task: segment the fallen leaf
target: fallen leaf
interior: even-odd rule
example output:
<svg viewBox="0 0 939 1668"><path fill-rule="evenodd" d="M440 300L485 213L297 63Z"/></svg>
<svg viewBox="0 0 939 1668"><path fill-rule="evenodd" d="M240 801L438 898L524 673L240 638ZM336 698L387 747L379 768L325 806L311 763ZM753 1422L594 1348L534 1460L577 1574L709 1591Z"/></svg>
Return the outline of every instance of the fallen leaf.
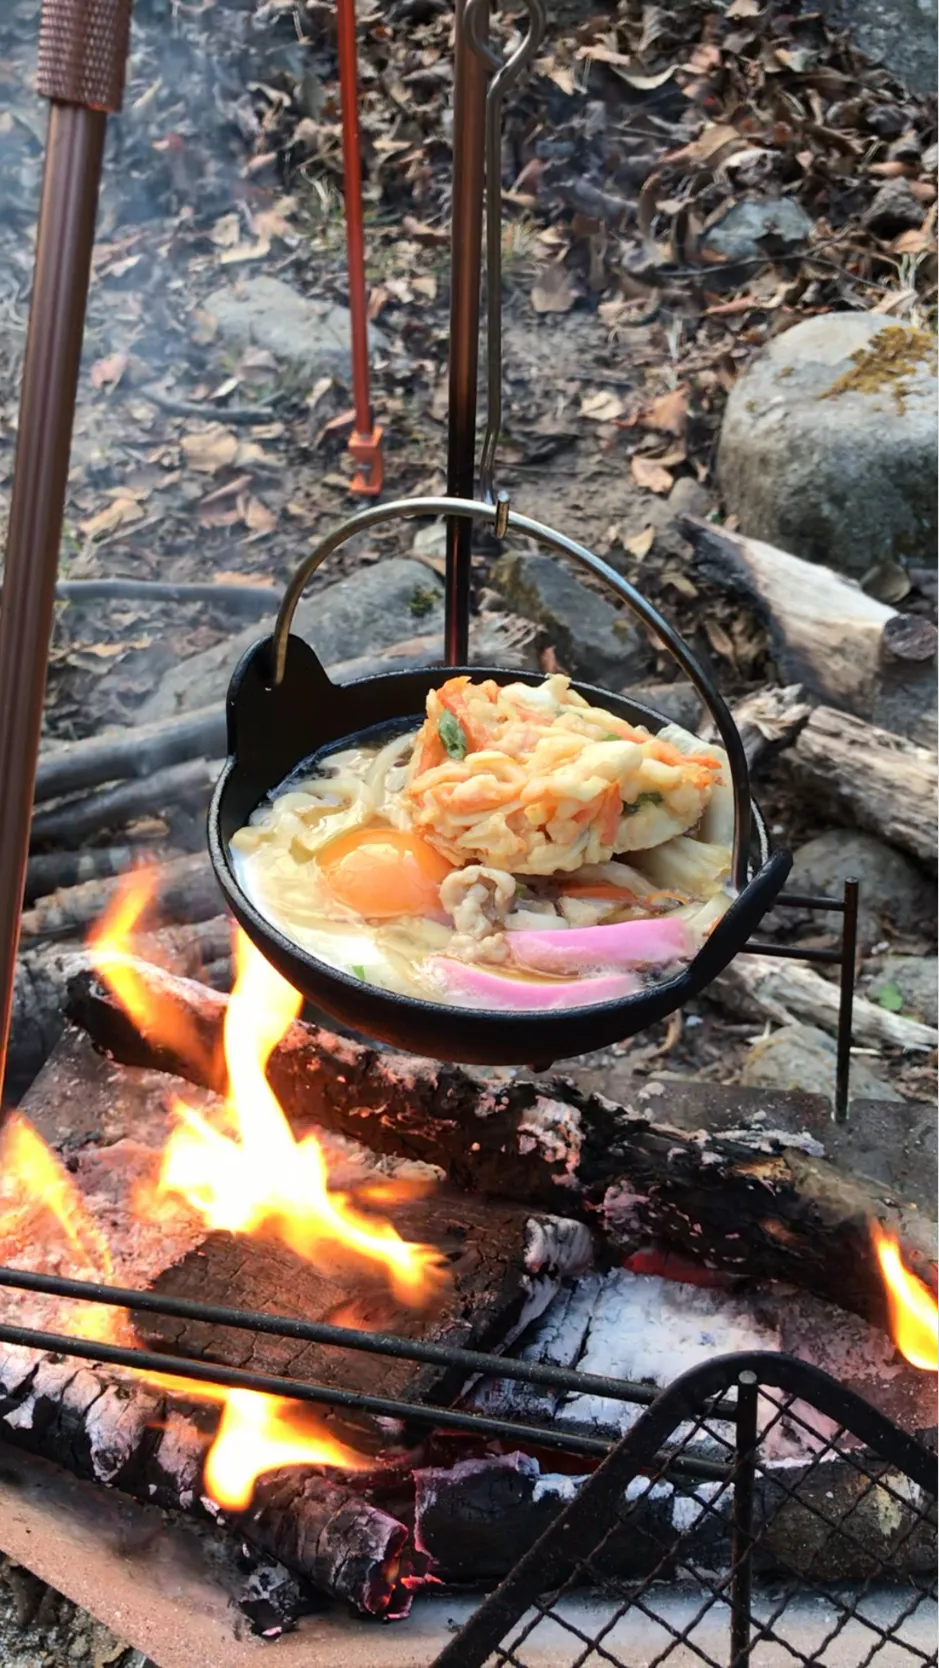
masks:
<svg viewBox="0 0 939 1668"><path fill-rule="evenodd" d="M126 653L130 650L149 647L152 639L148 638L141 638L106 644L82 644L78 646L78 653L91 655L98 659L113 659Z"/></svg>
<svg viewBox="0 0 939 1668"><path fill-rule="evenodd" d="M404 232L416 241L425 245L443 247L449 245L451 238L449 226L431 226L410 215L405 215L402 223Z"/></svg>
<svg viewBox="0 0 939 1668"><path fill-rule="evenodd" d="M634 535L624 541L624 548L638 560L642 560L651 550L655 540L655 529L650 523L640 532Z"/></svg>
<svg viewBox="0 0 939 1668"><path fill-rule="evenodd" d="M239 441L236 434L216 424L203 431L185 435L180 444L189 467L197 471L211 473L235 462L239 448Z"/></svg>
<svg viewBox="0 0 939 1668"><path fill-rule="evenodd" d="M638 486L658 494L668 493L673 485L673 477L657 460L634 454L631 460L631 472Z"/></svg>
<svg viewBox="0 0 939 1668"><path fill-rule="evenodd" d="M669 569L662 573L662 583L670 585L681 594L692 600L696 599L699 593L697 588L687 575L676 569Z"/></svg>
<svg viewBox="0 0 939 1668"><path fill-rule="evenodd" d="M567 313L576 302L579 293L572 276L562 263L553 263L539 268L531 292L531 301L536 314Z"/></svg>
<svg viewBox="0 0 939 1668"><path fill-rule="evenodd" d="M730 18L742 18L755 17L760 14L760 7L759 0L732 0L724 16Z"/></svg>
<svg viewBox="0 0 939 1668"><path fill-rule="evenodd" d="M625 409L623 402L617 395L609 391L598 391L585 397L581 402L580 415L596 422L609 422L621 417Z"/></svg>
<svg viewBox="0 0 939 1668"><path fill-rule="evenodd" d="M560 670L554 645L547 645L539 654L540 669L545 676L555 676Z"/></svg>
<svg viewBox="0 0 939 1668"><path fill-rule="evenodd" d="M117 497L107 506L99 512L79 524L81 532L88 538L93 539L101 535L115 531L121 526L142 519L145 513L144 508L132 497Z"/></svg>
<svg viewBox="0 0 939 1668"><path fill-rule="evenodd" d="M277 517L263 501L254 496L248 496L241 504L241 516L246 526L253 532L259 535L265 535L273 531L277 524Z"/></svg>
<svg viewBox="0 0 939 1668"><path fill-rule="evenodd" d="M220 257L220 264L233 264L260 259L264 257L270 252L271 244L270 237L262 235L253 243L240 243L231 248L225 248Z"/></svg>
<svg viewBox="0 0 939 1668"><path fill-rule="evenodd" d="M419 294L432 301L436 298L438 290L437 278L433 275L429 274L415 277L412 281L413 289Z"/></svg>
<svg viewBox="0 0 939 1668"><path fill-rule="evenodd" d="M689 396L689 389L683 385L660 396L643 410L640 420L643 426L675 435L679 437L684 434L687 423Z"/></svg>
<svg viewBox="0 0 939 1668"><path fill-rule="evenodd" d="M647 75L620 68L616 69L617 76L635 89L641 91L648 91L653 90L665 84L676 73L677 65L673 64L666 69L655 74Z"/></svg>
<svg viewBox="0 0 939 1668"><path fill-rule="evenodd" d="M667 154L665 161L671 164L679 161L700 164L714 165L731 151L751 144L731 125L710 122L698 138L677 152Z"/></svg>
<svg viewBox="0 0 939 1668"><path fill-rule="evenodd" d="M226 586L255 586L259 583L257 577L253 574L226 570L217 570L211 574L211 583ZM275 587L271 587L273 596L275 592Z"/></svg>
<svg viewBox="0 0 939 1668"><path fill-rule="evenodd" d="M894 982L887 982L877 993L876 999L880 1007L888 1012L897 1013L901 1012L904 1005L902 993L899 987Z"/></svg>
<svg viewBox="0 0 939 1668"><path fill-rule="evenodd" d="M238 243L241 231L241 224L239 215L233 212L225 215L215 222L209 234L210 239L218 248L226 248L234 246Z"/></svg>
<svg viewBox="0 0 939 1668"><path fill-rule="evenodd" d="M307 408L312 411L333 385L333 377L325 376L317 380L307 398Z"/></svg>
<svg viewBox="0 0 939 1668"><path fill-rule="evenodd" d="M117 386L129 365L129 354L121 352L116 352L94 362L91 367L89 374L92 386L97 389L106 387L112 388Z"/></svg>
<svg viewBox="0 0 939 1668"><path fill-rule="evenodd" d="M705 631L711 646L717 654L735 663L736 658L734 646L728 634L718 622L712 619L705 619L704 624Z"/></svg>

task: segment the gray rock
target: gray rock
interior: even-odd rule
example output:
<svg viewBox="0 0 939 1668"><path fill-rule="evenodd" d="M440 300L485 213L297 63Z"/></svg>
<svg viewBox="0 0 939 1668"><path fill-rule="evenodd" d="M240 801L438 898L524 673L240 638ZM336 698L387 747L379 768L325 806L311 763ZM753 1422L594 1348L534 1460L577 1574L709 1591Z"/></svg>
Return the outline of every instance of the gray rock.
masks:
<svg viewBox="0 0 939 1668"><path fill-rule="evenodd" d="M859 940L866 949L883 939L885 919L903 934L927 934L936 921L935 887L929 883L911 860L868 833L833 829L807 842L796 851L786 890L797 894L816 893L840 898L846 878L857 878L860 883ZM840 916L815 913L804 918L807 926L810 921L815 930L838 929ZM785 922L791 927L803 924L794 910L774 911L773 924Z"/></svg>
<svg viewBox="0 0 939 1668"><path fill-rule="evenodd" d="M862 216L862 225L883 238L895 236L904 230L918 228L924 220L924 206L914 194L908 181L902 177L885 181Z"/></svg>
<svg viewBox="0 0 939 1668"><path fill-rule="evenodd" d="M689 685L679 682L673 684L651 683L633 685L623 692L642 704L660 713L668 719L695 734L703 717L702 702L696 691Z"/></svg>
<svg viewBox="0 0 939 1668"><path fill-rule="evenodd" d="M690 475L677 478L666 500L669 515L674 516L689 514L704 517L714 505L714 495L704 486Z"/></svg>
<svg viewBox="0 0 939 1668"><path fill-rule="evenodd" d="M345 308L302 295L283 280L268 275L241 279L211 292L203 306L217 321L221 337L240 349L250 346L262 348L311 379L329 375L348 382L351 372L351 336L349 314ZM382 332L370 326L369 337L372 350L387 346Z"/></svg>
<svg viewBox="0 0 939 1668"><path fill-rule="evenodd" d="M926 332L869 313L831 313L803 321L772 341L737 381L728 398L719 446L718 471L727 510L737 516L742 533L859 577L886 560L936 565L936 380L934 339Z"/></svg>
<svg viewBox="0 0 939 1668"><path fill-rule="evenodd" d="M883 64L899 79L914 91L929 94L935 90L937 78L937 0L821 0L821 9L835 26L846 29L856 46L868 57Z"/></svg>
<svg viewBox="0 0 939 1668"><path fill-rule="evenodd" d="M866 969L861 985L864 994L875 1003L887 996L891 1008L935 1027L939 1022L939 959L935 956L898 956L880 958L872 969ZM896 1007L897 992L902 1000L902 1006Z"/></svg>
<svg viewBox="0 0 939 1668"><path fill-rule="evenodd" d="M424 564L405 558L388 558L303 598L298 606L292 631L308 640L325 666L347 661L356 650L381 650L415 637L443 631L442 581ZM250 626L238 634L171 667L155 692L139 710L139 721L168 717L224 698L231 675L243 654L273 627L273 619Z"/></svg>
<svg viewBox="0 0 939 1668"><path fill-rule="evenodd" d="M711 226L702 240L701 250L705 255L729 263L784 254L804 245L812 231L813 221L795 199L786 197L775 199L744 200L733 205L720 221Z"/></svg>
<svg viewBox="0 0 939 1668"><path fill-rule="evenodd" d="M497 563L492 576L493 586L517 612L545 628L562 667L573 675L619 691L648 672L652 658L646 643L630 620L599 595L578 581L561 563L547 556L506 553Z"/></svg>
<svg viewBox="0 0 939 1668"><path fill-rule="evenodd" d="M836 1060L836 1041L815 1026L793 1022L754 1044L741 1072L741 1082L748 1087L764 1086L779 1090L834 1096ZM851 1065L850 1097L897 1101L904 1099L864 1058L853 1057Z"/></svg>

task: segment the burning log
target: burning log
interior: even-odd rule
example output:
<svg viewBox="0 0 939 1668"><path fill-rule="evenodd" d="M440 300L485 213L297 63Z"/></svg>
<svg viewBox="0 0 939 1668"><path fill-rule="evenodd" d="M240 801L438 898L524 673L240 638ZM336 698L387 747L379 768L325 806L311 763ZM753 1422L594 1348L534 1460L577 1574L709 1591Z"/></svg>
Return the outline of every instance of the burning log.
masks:
<svg viewBox="0 0 939 1668"><path fill-rule="evenodd" d="M397 1336L480 1350L499 1349L548 1306L563 1278L583 1273L592 1263L592 1241L586 1228L576 1221L435 1191L428 1198L399 1199L394 1208L395 1227L404 1239L437 1248L449 1276L437 1299L419 1309L399 1301L356 1268L344 1281L337 1273L326 1275L278 1242L214 1233L153 1282L157 1293L316 1321L331 1320ZM149 1346L264 1372L407 1401L449 1405L464 1387L465 1369L458 1365L427 1363L245 1332L145 1313L134 1313L135 1331ZM360 1448L363 1430L385 1446L388 1434L367 1415L352 1414L355 1435L343 1433Z"/></svg>
<svg viewBox="0 0 939 1668"><path fill-rule="evenodd" d="M678 519L703 572L740 595L757 613L769 631L774 659L782 679L803 684L809 694L831 706L881 724L935 746L937 631L928 621L900 615L830 569L691 516Z"/></svg>
<svg viewBox="0 0 939 1668"><path fill-rule="evenodd" d="M935 865L937 857L936 797L937 793L937 755L935 749L918 746L902 737L862 722L858 718L823 707L814 711L787 758L797 784L817 802L837 814L847 825L864 827L924 862Z"/></svg>
<svg viewBox="0 0 939 1668"><path fill-rule="evenodd" d="M896 1204L874 1181L845 1173L826 1159L817 1140L756 1128L720 1134L682 1131L639 1110L583 1093L563 1079L492 1086L457 1067L388 1054L296 1021L269 1057L268 1078L296 1131L319 1126L388 1153L437 1165L459 1188L588 1220L618 1252L655 1239L676 1245L705 1263L754 1278L788 1280L886 1327L885 1301L869 1224L880 1219L897 1235L906 1264L935 1290L937 1279L934 1225ZM123 1062L168 1069L216 1089L226 998L142 964L138 971L155 1021L136 1024L92 975L80 972L69 986L68 1013L97 1043ZM167 1017L179 1022L198 1045L198 1057L183 1058L165 1043Z"/></svg>
<svg viewBox="0 0 939 1668"><path fill-rule="evenodd" d="M65 1466L76 1475L109 1485L163 1507L220 1517L203 1493L203 1472L212 1437L165 1394L132 1377L122 1377L102 1367L0 1344L0 1417L5 1439ZM407 1614L413 1588L419 1586L429 1560L412 1546L406 1526L345 1485L309 1471L280 1470L259 1480L249 1510L220 1516L222 1521L326 1594L347 1600L365 1613L390 1617Z"/></svg>
<svg viewBox="0 0 939 1668"><path fill-rule="evenodd" d="M202 808L207 805L220 768L219 764L201 759L193 760L158 771L141 781L131 781L90 793L39 812L32 817L31 844L77 843L87 836L103 829L121 828L141 815L149 817L179 806Z"/></svg>
<svg viewBox="0 0 939 1668"><path fill-rule="evenodd" d="M174 923L197 924L219 915L222 898L207 852L200 852L174 858L148 870L148 878L152 887L142 919L143 930L152 925L167 926ZM92 878L40 898L31 910L24 912L21 922L21 942L83 935L123 891L126 881L122 872L113 878Z"/></svg>

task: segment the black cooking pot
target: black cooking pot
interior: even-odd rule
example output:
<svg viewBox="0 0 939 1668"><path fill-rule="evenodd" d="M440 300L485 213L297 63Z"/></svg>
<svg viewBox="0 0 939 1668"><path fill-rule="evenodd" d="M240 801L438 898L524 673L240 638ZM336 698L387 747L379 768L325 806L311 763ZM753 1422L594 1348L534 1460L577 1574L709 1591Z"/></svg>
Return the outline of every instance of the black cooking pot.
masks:
<svg viewBox="0 0 939 1668"><path fill-rule="evenodd" d="M214 869L235 917L263 954L304 997L350 1028L402 1049L443 1060L482 1064L548 1064L627 1038L678 1008L715 978L741 949L782 888L792 860L786 851L770 852L765 823L750 798L747 765L741 740L725 703L682 639L630 584L584 546L522 515L508 515L508 530L567 555L599 577L665 643L706 704L730 761L735 807L733 875L737 896L691 964L666 983L605 1004L537 1014L461 1008L398 995L375 987L322 962L292 941L257 910L238 882L229 851L230 840L266 797L313 755L400 720L423 721L427 694L441 683L441 668L387 673L342 686L333 685L311 647L288 631L304 584L324 559L355 534L387 519L454 514L495 523L500 510L477 501L431 498L400 501L364 510L326 538L301 565L288 588L274 632L248 651L233 674L227 700L229 756L215 790L209 814L209 847ZM631 699L578 682L571 685L590 702L655 732L670 720ZM447 667L446 674L539 684L539 674L496 668Z"/></svg>

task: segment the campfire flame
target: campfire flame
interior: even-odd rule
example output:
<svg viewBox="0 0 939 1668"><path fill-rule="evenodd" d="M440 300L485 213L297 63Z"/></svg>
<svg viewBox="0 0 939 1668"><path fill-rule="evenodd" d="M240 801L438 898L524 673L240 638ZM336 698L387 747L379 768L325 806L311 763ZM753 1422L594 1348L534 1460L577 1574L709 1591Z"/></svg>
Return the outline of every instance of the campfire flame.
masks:
<svg viewBox="0 0 939 1668"><path fill-rule="evenodd" d="M872 1235L887 1293L891 1333L898 1349L912 1365L925 1371L939 1372L939 1307L931 1290L904 1265L897 1239L884 1231L878 1223L873 1223Z"/></svg>
<svg viewBox="0 0 939 1668"><path fill-rule="evenodd" d="M403 1240L391 1223L359 1213L342 1193L330 1191L325 1156L316 1136L308 1135L297 1141L265 1074L272 1051L300 1010L303 1000L240 933L236 945L237 979L224 1022L225 1053L237 1134L219 1131L192 1109L177 1104L178 1125L167 1146L160 1186L165 1191L182 1195L211 1228L247 1233L273 1232L304 1259L321 1268L332 1266L338 1256L352 1256L380 1266L399 1300L415 1306L425 1304L440 1287L440 1261L434 1249Z"/></svg>
<svg viewBox="0 0 939 1668"><path fill-rule="evenodd" d="M178 1122L163 1155L158 1194L183 1200L211 1228L277 1235L299 1255L325 1270L339 1258L352 1258L391 1285L399 1301L424 1305L439 1291L446 1275L435 1249L403 1240L391 1223L370 1212L414 1194L414 1187L381 1180L360 1191L368 1215L344 1194L330 1189L326 1156L313 1134L297 1141L265 1074L272 1052L299 1011L302 1000L240 933L236 940L237 979L227 1012L223 1038L230 1096L217 1125L183 1102L174 1107ZM183 1399L219 1402L223 1411L203 1472L206 1492L227 1510L245 1510L259 1476L284 1466L328 1466L354 1472L371 1463L336 1439L305 1405L254 1391L235 1390L139 1369L140 1376ZM115 1275L110 1247L64 1165L24 1117L9 1118L0 1145L0 1198L4 1260L24 1266L23 1251L49 1271L53 1235L60 1235L70 1275L112 1283ZM148 1041L207 1072L212 1066L208 1044L170 996L140 977L134 958L134 933L151 900L154 885L146 870L127 876L114 905L88 939L93 964ZM135 1338L128 1313L115 1307L62 1302L55 1314L60 1329L70 1334L132 1345Z"/></svg>

